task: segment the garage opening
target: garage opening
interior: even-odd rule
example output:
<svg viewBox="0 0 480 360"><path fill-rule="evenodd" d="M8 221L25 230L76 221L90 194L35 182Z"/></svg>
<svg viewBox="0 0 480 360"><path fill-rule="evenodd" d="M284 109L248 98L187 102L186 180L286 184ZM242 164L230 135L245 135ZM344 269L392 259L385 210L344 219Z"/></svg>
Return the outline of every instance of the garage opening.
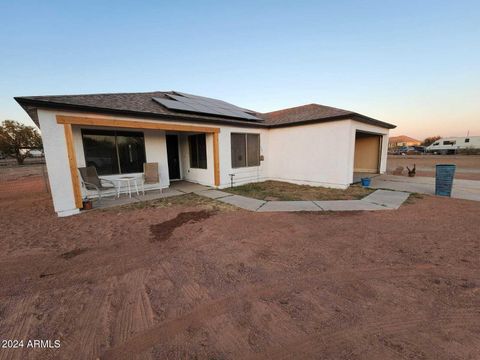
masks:
<svg viewBox="0 0 480 360"><path fill-rule="evenodd" d="M381 154L382 136L380 135L358 131L357 130L355 138L354 168L354 182L358 182L362 176L366 175L377 174L379 173Z"/></svg>

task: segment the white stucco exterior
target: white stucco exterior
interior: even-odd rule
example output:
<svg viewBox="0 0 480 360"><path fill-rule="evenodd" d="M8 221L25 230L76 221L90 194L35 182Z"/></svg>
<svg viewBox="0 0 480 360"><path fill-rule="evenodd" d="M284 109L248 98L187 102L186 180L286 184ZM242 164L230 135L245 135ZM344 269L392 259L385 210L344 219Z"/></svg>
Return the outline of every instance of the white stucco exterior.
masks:
<svg viewBox="0 0 480 360"><path fill-rule="evenodd" d="M357 131L372 133L382 136L380 172L385 172L388 141L388 129L347 119L345 120L268 129L248 127L215 125L181 122L167 122L181 124L214 126L220 128L219 141L220 188L229 187L231 179L230 174L234 174L234 185L269 180L276 180L308 185L346 188L352 183L355 145L355 135ZM60 216L68 216L79 212L75 204L67 153L67 148L63 125L57 124L56 115L64 115L123 120L133 120L127 117L55 111L38 109L38 116L44 144L45 155L55 211ZM207 169L190 168L189 153L187 137L189 133L175 132L167 132L179 136L180 175L182 179L214 187L214 173L213 134L206 134L207 160ZM263 158L259 166L239 168L232 168L230 136L234 132L260 134L260 153ZM169 184L166 138L166 132L162 130L137 130L144 133L146 162L159 162L161 183L149 188L167 188ZM94 128L86 126L72 126L77 167L86 166L81 133L81 128ZM158 124L159 120L133 119L137 121L154 122ZM104 176L114 180L118 175ZM142 174L133 174L140 179Z"/></svg>

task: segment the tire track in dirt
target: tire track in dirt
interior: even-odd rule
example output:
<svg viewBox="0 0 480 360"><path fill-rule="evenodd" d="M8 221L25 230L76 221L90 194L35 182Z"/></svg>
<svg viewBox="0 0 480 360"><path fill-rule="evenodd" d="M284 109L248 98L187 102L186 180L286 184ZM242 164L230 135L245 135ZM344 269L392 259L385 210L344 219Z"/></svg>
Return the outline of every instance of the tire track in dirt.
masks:
<svg viewBox="0 0 480 360"><path fill-rule="evenodd" d="M198 327L207 319L211 319L224 313L235 304L242 301L253 300L260 297L272 296L276 293L291 288L301 291L322 283L331 281L354 282L364 279L373 280L427 276L439 276L439 273L446 273L442 276L454 276L463 271L458 271L455 275L453 270L446 271L438 269L433 265L424 265L413 267L383 268L376 267L372 268L358 269L354 271L339 271L322 273L317 276L310 276L293 277L284 281L268 284L258 284L242 289L235 293L217 300L198 306L192 311L180 317L163 322L131 338L121 345L108 350L102 355L101 359L119 359L140 353L160 343L165 339L185 331L189 327ZM431 270L436 270L432 274Z"/></svg>
<svg viewBox="0 0 480 360"><path fill-rule="evenodd" d="M107 320L106 316L109 306L109 296L112 292L113 286L112 282L93 288L88 297L79 298L82 316L79 318L79 322L75 324L72 334L61 340L62 346L62 356L78 359L96 359L106 346L107 333L106 326Z"/></svg>
<svg viewBox="0 0 480 360"><path fill-rule="evenodd" d="M326 352L330 349L334 349L345 348L347 344L351 343L352 339L359 339L359 333L367 335L377 334L381 333L384 336L404 334L413 330L423 323L428 322L433 322L440 325L462 325L467 320L473 321L472 316L480 314L479 310L469 311L459 310L454 313L435 319L430 319L426 317L422 317L405 319L405 313L399 313L392 316L386 316L379 320L363 322L357 326L349 326L333 331L329 329L313 335L309 336L300 337L278 346L273 347L260 354L253 355L245 358L252 360L275 359L293 359L298 358L300 354L304 357Z"/></svg>
<svg viewBox="0 0 480 360"><path fill-rule="evenodd" d="M153 326L154 322L154 316L150 301L145 288L145 283L150 271L148 270L139 270L127 274L115 283L114 295L111 304L109 317L113 320L110 324L110 347L123 343L132 336ZM142 360L147 360L152 358L149 353L144 353L135 355L135 359Z"/></svg>
<svg viewBox="0 0 480 360"><path fill-rule="evenodd" d="M38 294L27 297L23 297L19 302L17 298L13 298L9 303L9 305L13 305L9 308L9 313L15 314L11 322L13 326L12 330L7 334L4 334L1 339L16 339L18 340L27 339L30 330L33 322L35 321L35 314L31 311L34 306L35 302L38 298ZM0 360L24 359L27 358L27 348L22 348L16 349L10 348L12 349L0 349ZM3 330L7 326L2 326Z"/></svg>

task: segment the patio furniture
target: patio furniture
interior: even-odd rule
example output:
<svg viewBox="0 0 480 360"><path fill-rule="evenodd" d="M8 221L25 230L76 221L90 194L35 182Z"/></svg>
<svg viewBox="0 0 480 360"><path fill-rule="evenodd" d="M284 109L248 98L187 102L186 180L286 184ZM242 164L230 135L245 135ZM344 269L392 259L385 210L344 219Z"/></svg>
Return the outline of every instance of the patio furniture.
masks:
<svg viewBox="0 0 480 360"><path fill-rule="evenodd" d="M102 192L109 191L113 189L118 196L117 189L115 185L111 180L103 179L99 178L97 171L95 166L84 167L78 168L80 175L81 181L81 185L87 190L96 190L98 195L99 202L101 202L102 196Z"/></svg>
<svg viewBox="0 0 480 360"><path fill-rule="evenodd" d="M119 199L121 190L122 184L126 186L127 188L129 197L131 198L131 185L132 181L135 186L136 194L139 195L139 193L137 179L135 176L125 176L114 179L118 181L117 197Z"/></svg>
<svg viewBox="0 0 480 360"><path fill-rule="evenodd" d="M159 184L160 186L160 176L159 172L158 163L144 163L144 167L143 165L144 170L142 182L142 192L144 196L145 194L145 189L144 185L147 184ZM161 186L160 188L160 193L163 193Z"/></svg>

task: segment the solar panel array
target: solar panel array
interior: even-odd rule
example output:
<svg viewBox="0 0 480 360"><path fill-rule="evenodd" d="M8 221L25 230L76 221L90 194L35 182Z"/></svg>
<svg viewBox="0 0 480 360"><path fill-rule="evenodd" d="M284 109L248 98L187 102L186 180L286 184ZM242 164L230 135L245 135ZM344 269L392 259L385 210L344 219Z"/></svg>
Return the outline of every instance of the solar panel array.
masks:
<svg viewBox="0 0 480 360"><path fill-rule="evenodd" d="M174 92L170 94L164 94L170 99L155 97L152 99L171 110L199 113L219 116L223 116L237 118L252 120L261 120L253 114L250 110L244 109L220 100L188 94L178 92Z"/></svg>

